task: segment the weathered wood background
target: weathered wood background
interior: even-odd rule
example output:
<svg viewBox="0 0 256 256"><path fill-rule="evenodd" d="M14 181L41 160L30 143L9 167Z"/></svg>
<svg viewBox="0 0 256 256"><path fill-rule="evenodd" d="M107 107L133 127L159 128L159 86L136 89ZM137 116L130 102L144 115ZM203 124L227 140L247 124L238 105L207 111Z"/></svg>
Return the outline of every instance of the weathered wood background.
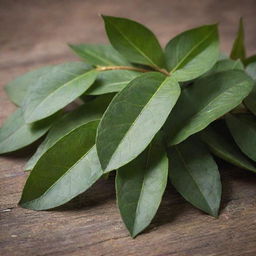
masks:
<svg viewBox="0 0 256 256"><path fill-rule="evenodd" d="M22 172L22 168L26 160L32 153L33 147L24 151L9 155L0 158L0 255L8 256L19 255L90 255L94 256L107 255L190 256L194 255L256 256L256 176L245 171L220 163L223 186L223 197L220 217L215 219L200 212L187 203L169 186L158 214L149 228L134 240L130 238L121 221L115 202L114 182L112 178L107 181L100 181L89 191L65 206L52 211L38 212L22 209L17 205L27 174ZM74 43L83 42L95 43L107 42L99 13L133 18L151 27L159 37L163 45L174 35L186 29L206 23L220 22L223 49L229 51L236 30L239 17L245 17L248 53L256 53L256 0L220 0L189 0L156 1L148 0L123 1L35 0L0 0L0 124L16 108L8 100L3 90L4 84L26 71L48 64L64 62L76 59L66 46L66 42Z"/></svg>

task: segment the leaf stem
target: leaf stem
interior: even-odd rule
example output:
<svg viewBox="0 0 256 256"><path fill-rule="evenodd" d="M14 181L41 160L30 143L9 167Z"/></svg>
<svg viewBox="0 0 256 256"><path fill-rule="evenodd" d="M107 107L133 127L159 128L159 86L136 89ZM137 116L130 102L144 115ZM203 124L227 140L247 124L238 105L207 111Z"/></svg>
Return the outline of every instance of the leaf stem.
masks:
<svg viewBox="0 0 256 256"><path fill-rule="evenodd" d="M97 71L101 71L116 70L129 70L141 72L150 72L151 70L129 66L97 66L96 69ZM152 67L157 71L160 72L168 76L170 75L165 69L161 69L156 67Z"/></svg>

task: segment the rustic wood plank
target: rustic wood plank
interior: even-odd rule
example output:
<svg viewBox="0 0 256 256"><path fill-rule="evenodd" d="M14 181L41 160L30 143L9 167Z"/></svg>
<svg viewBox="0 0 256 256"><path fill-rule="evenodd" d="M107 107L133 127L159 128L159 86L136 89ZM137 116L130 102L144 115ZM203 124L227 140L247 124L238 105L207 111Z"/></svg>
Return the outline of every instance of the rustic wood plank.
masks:
<svg viewBox="0 0 256 256"><path fill-rule="evenodd" d="M256 255L256 176L248 172L220 163L223 186L223 197L220 217L215 219L197 210L187 203L169 186L156 218L146 231L135 239L131 239L123 225L116 207L113 177L108 180L102 180L86 193L64 206L52 211L37 212L23 209L17 206L27 174L22 171L24 163L33 150L33 148L0 158L0 255L94 255L116 255L181 256L202 255L252 256ZM8 100L3 90L3 85L18 75L35 68L52 63L58 63L75 59L63 42L106 42L101 20L96 14L100 13L130 17L145 23L155 31L163 44L177 33L197 25L219 21L222 22L223 49L228 50L234 37L238 17L244 16L247 24L246 30L249 53L256 52L255 15L256 2L252 0L238 1L216 1L212 0L183 2L178 0L166 1L139 0L122 2L118 1L91 1L49 0L25 1L4 0L0 2L0 117L0 124L15 108Z"/></svg>

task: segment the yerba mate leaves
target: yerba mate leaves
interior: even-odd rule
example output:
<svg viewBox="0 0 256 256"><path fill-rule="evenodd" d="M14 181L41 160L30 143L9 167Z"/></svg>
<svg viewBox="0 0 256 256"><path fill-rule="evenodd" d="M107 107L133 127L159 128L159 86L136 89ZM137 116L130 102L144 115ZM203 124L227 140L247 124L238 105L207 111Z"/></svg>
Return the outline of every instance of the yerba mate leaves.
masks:
<svg viewBox="0 0 256 256"><path fill-rule="evenodd" d="M215 217L218 216L218 212L221 198L221 183L218 168L213 158L204 144L196 137L193 136L181 143L172 147L168 150L168 154L170 161L169 175L172 183L178 192L189 202L196 207Z"/></svg>
<svg viewBox="0 0 256 256"><path fill-rule="evenodd" d="M212 122L225 114L241 103L244 98L249 94L253 86L253 81L244 71L238 70L231 70L214 74L200 79L193 84L184 88L178 101L168 119L165 126L165 131L168 137L168 145L174 145L180 143L191 135L205 128Z"/></svg>
<svg viewBox="0 0 256 256"><path fill-rule="evenodd" d="M53 66L51 70L45 75L36 82L29 90L25 100L23 103L24 116L26 123L31 123L42 119L56 112L64 107L81 95L92 85L96 78L97 72L93 70L89 72L90 66L86 65L87 64L76 62L72 62L74 63L69 63Z"/></svg>
<svg viewBox="0 0 256 256"><path fill-rule="evenodd" d="M172 74L178 81L186 81L194 79L198 77L206 72L211 69L218 59L220 54L219 49L219 45L218 32L217 25L208 25L186 31L177 36L171 40L170 40L165 49L165 53L167 65L168 69Z"/></svg>
<svg viewBox="0 0 256 256"><path fill-rule="evenodd" d="M98 121L92 121L73 130L73 131L62 138L42 156L30 174L25 185L20 202L19 203L22 207L37 210L44 210L53 208L63 204L69 201L73 198L86 190L101 177L102 173L95 146L95 138Z"/></svg>
<svg viewBox="0 0 256 256"><path fill-rule="evenodd" d="M126 164L138 156L147 146L151 141L155 135L161 128L176 102L180 94L180 89L179 85L172 77L168 77L156 72L151 72L142 75L136 78L127 85L112 101L104 114L99 126L97 135L96 144L98 154L104 173L118 168Z"/></svg>
<svg viewBox="0 0 256 256"><path fill-rule="evenodd" d="M7 94L13 103L14 103L18 106L21 106L24 99L30 87L35 85L37 81L38 80L49 72L52 68L52 66L46 66L24 74L12 81L5 86L5 90Z"/></svg>
<svg viewBox="0 0 256 256"><path fill-rule="evenodd" d="M249 114L244 114L236 115L228 114L226 117L226 122L231 133L236 143L244 154L245 154L250 158L255 161L256 161L256 149L255 151L256 145L256 121L254 116Z"/></svg>
<svg viewBox="0 0 256 256"><path fill-rule="evenodd" d="M21 109L18 109L12 114L8 118L0 129L0 154L6 153L18 150L27 146L31 144L37 140L41 137L48 131L58 115L56 115L32 124L26 124L24 120L23 114Z"/></svg>
<svg viewBox="0 0 256 256"><path fill-rule="evenodd" d="M248 158L244 155L235 143L231 136L228 132L227 129L223 123L217 127L212 125L209 126L200 133L202 139L207 145L212 153L224 160L241 168L249 170L253 172L256 172L256 165Z"/></svg>
<svg viewBox="0 0 256 256"><path fill-rule="evenodd" d="M85 124L94 120L99 120L113 97L111 95L107 95L98 98L88 103L84 104L75 110L64 115L50 130L48 134L45 139L38 148L34 155L30 158L25 167L25 170L32 170L37 162L43 154L59 140L73 130L84 124Z"/></svg>
<svg viewBox="0 0 256 256"><path fill-rule="evenodd" d="M132 237L134 237L148 226L156 213L159 206L167 183L168 173L168 160L163 145L154 139L147 149L143 153L130 163L119 169L116 176L116 190L118 206L123 220Z"/></svg>
<svg viewBox="0 0 256 256"><path fill-rule="evenodd" d="M164 67L164 57L163 52L159 43L157 39L153 33L147 28L141 24L131 20L125 18L121 18L108 16L102 16L104 20L106 32L111 43L113 47L129 60L131 62L147 65L154 67Z"/></svg>
<svg viewBox="0 0 256 256"><path fill-rule="evenodd" d="M108 66L123 65L130 65L130 63L121 55L110 45L95 45L85 44L81 44L79 45L70 45L70 47L77 55L83 59L88 63L92 65Z"/></svg>

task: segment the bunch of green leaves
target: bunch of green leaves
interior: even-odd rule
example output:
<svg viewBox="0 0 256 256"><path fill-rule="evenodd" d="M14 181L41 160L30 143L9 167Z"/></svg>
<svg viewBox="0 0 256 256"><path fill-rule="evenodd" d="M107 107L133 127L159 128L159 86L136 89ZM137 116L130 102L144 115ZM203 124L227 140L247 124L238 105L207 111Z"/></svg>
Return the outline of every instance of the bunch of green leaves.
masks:
<svg viewBox="0 0 256 256"><path fill-rule="evenodd" d="M98 180L110 172L116 172L116 190L117 202L123 221L133 238L149 225L156 213L159 206L169 178L176 190L190 203L201 210L213 216L218 216L221 197L221 184L219 171L213 155L252 172L256 172L256 117L255 87L256 73L256 56L247 58L245 53L243 25L241 20L237 37L234 43L230 58L219 51L218 25L206 25L183 32L169 41L163 50L156 37L149 29L134 21L123 18L103 16L106 32L111 45L69 45L82 61L49 66L27 73L8 84L5 88L10 99L18 106L18 110L9 117L0 130L0 153L8 153L25 147L46 135L43 141L25 167L25 171L31 171L24 188L20 203L22 207L37 210L46 210L62 205L88 189ZM72 111L67 111L66 106L79 98L80 104Z"/></svg>

